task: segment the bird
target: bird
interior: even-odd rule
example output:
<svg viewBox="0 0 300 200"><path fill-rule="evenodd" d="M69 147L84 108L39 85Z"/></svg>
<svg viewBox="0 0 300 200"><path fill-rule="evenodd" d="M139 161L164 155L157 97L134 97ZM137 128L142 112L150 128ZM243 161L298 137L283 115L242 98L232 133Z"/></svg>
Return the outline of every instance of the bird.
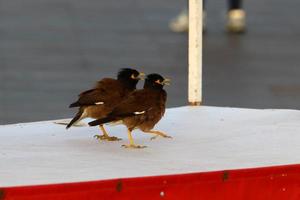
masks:
<svg viewBox="0 0 300 200"><path fill-rule="evenodd" d="M68 106L71 108L75 107L79 107L77 114L73 118L66 127L66 129L70 128L70 127L83 119L88 117L96 119L102 118L112 111L116 105L117 105L132 92L136 89L136 86L139 80L143 79L145 74L134 69L128 68L123 68L119 70L117 75L117 79L109 78L104 78L97 82L94 88L83 92L80 94L78 100ZM100 128L103 134L101 135L95 135L94 137L100 140L116 141L121 139L116 137L109 135L101 123Z"/></svg>
<svg viewBox="0 0 300 200"><path fill-rule="evenodd" d="M129 148L144 148L147 146L137 145L135 144L132 135L132 131L137 128L146 133L155 134L155 136L150 139L154 139L159 136L166 138L172 138L162 131L153 130L154 126L158 123L163 116L165 112L165 108L167 97L167 92L163 89L164 85L169 85L170 79L163 78L161 75L154 73L150 74L146 77L143 89L137 90L133 92L110 112L109 114L104 117L90 122L89 125L92 126L101 125L107 123L119 121L121 120L124 125L127 126L128 137L130 143L127 145L122 145L122 147Z"/></svg>

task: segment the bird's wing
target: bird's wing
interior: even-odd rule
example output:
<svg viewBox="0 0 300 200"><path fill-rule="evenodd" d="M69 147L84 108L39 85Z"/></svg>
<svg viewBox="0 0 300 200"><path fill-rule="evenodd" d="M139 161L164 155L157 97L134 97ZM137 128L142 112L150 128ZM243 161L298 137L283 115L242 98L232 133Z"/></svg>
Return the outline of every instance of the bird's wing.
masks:
<svg viewBox="0 0 300 200"><path fill-rule="evenodd" d="M83 106L95 105L99 105L104 104L104 100L103 95L101 91L101 90L96 89L92 89L87 91L86 91L82 93L79 95L79 99L77 101L70 105L70 107Z"/></svg>
<svg viewBox="0 0 300 200"><path fill-rule="evenodd" d="M105 78L101 80L96 83L95 89L99 89L100 90L104 93L109 94L115 91L119 91L119 90L123 89L123 87L120 82L121 81L119 81L115 79L109 78Z"/></svg>
<svg viewBox="0 0 300 200"><path fill-rule="evenodd" d="M94 89L92 89L82 92L79 96L78 100L74 103L69 106L71 107L80 106L99 105L106 104L104 103L110 102L117 98L119 98L120 94L121 87L118 81L114 79L106 78L98 82Z"/></svg>
<svg viewBox="0 0 300 200"><path fill-rule="evenodd" d="M153 94L150 92L143 89L141 90L137 90L131 93L128 97L117 106L113 110L110 115L113 116L119 116L117 117L136 115L143 114L153 107L153 101L151 101Z"/></svg>
<svg viewBox="0 0 300 200"><path fill-rule="evenodd" d="M155 92L144 89L140 90L137 90L133 92L124 100L117 106L114 108L112 112L107 115L107 117L95 120L89 123L90 126L94 126L110 122L112 122L124 119L124 118L134 116L146 114L147 112L151 112L151 110L155 108L157 103L156 99L159 98L159 94Z"/></svg>

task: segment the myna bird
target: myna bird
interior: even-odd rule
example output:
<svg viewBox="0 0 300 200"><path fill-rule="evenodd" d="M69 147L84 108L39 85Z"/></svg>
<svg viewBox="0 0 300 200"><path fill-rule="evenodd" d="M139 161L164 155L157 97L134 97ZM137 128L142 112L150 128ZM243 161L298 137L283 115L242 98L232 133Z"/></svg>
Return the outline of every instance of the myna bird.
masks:
<svg viewBox="0 0 300 200"><path fill-rule="evenodd" d="M75 107L79 107L79 110L75 116L67 126L67 129L71 127L74 123L78 122L83 119L88 117L96 119L103 118L112 111L117 104L118 104L132 92L136 89L137 82L145 75L142 73L140 73L136 70L128 68L123 68L118 72L117 79L105 78L97 82L96 86L94 88L81 93L77 101L73 103L69 106L70 108ZM97 139L113 141L121 139L114 137L110 137L104 128L102 123L100 124L100 128L103 134L104 135L94 135Z"/></svg>
<svg viewBox="0 0 300 200"><path fill-rule="evenodd" d="M90 127L91 126L101 125L106 123L111 122L122 120L123 124L127 126L128 131L128 135L130 143L129 145L123 145L123 147L132 148L144 148L145 146L136 145L133 140L131 133L133 129L137 128L146 133L156 134L157 135L151 138L152 139L161 136L167 138L172 138L161 131L152 130L156 123L161 119L165 112L165 105L167 97L167 93L163 88L164 85L169 83L170 80L164 78L158 74L151 74L147 76L144 84L144 88L140 90L136 90L130 94L127 98L112 110L106 117L98 119L89 123Z"/></svg>

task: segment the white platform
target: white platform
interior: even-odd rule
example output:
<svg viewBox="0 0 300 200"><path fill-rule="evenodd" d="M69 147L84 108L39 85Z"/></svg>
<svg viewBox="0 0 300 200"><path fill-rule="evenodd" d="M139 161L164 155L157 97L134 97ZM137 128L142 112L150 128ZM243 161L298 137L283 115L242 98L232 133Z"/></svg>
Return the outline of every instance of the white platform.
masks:
<svg viewBox="0 0 300 200"><path fill-rule="evenodd" d="M164 131L175 138L171 139L159 138L150 142L150 135L135 131L134 136L136 143L149 146L148 148L136 150L120 148L121 144L128 143L126 130L123 126L107 127L108 131L113 135L124 138L121 142L100 142L92 137L99 132L96 127L77 127L66 130L64 126L58 125L51 122L42 122L0 126L0 186L26 185L95 180L123 177L130 177L208 171L238 168L243 168L300 163L300 111L290 110L263 110L209 107L202 107L185 107L170 109L166 112L164 119L158 124L157 129Z"/></svg>

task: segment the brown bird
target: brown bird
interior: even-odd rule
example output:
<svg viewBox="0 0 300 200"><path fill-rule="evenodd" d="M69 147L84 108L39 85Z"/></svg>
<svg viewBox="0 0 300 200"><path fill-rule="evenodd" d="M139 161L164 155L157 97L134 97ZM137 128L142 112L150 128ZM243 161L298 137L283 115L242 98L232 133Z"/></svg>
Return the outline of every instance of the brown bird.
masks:
<svg viewBox="0 0 300 200"><path fill-rule="evenodd" d="M136 70L128 68L124 68L119 71L116 79L109 78L105 78L97 82L96 86L94 88L81 93L77 101L73 103L69 106L70 108L75 107L79 107L79 110L75 116L67 126L67 129L71 127L75 123L83 119L88 117L96 119L103 118L113 110L116 105L117 105L132 92L136 89L137 82L144 76L144 73L140 73ZM110 137L101 123L100 128L103 134L104 135L95 135L96 138L102 140L107 140L111 141L120 140L119 138L115 137Z"/></svg>
<svg viewBox="0 0 300 200"><path fill-rule="evenodd" d="M131 133L133 129L137 128L146 133L156 134L157 135L151 138L152 139L161 136L167 138L172 138L164 133L160 131L152 130L156 124L161 119L165 112L165 105L167 97L167 93L163 88L164 85L168 84L170 80L164 78L158 74L151 74L147 76L144 84L144 88L140 90L136 90L133 92L124 100L109 113L106 117L98 119L89 123L90 127L91 126L101 125L106 123L111 122L122 120L123 124L127 126L128 131L128 135L130 143L129 145L122 145L123 147L130 148L143 148L147 146L136 145L133 140Z"/></svg>

